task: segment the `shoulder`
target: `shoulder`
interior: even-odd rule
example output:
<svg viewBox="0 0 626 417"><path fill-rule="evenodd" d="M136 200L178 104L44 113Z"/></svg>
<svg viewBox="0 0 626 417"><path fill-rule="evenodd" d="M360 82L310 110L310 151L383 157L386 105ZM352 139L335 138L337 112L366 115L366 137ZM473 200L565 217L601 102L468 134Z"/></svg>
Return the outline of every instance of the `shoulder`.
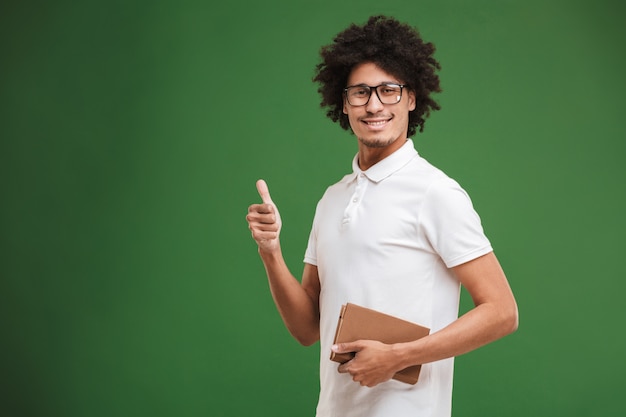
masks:
<svg viewBox="0 0 626 417"><path fill-rule="evenodd" d="M350 187L350 184L354 182L356 178L356 174L354 172L349 174L344 175L340 180L329 186L328 186L323 194L322 199L329 198L342 193Z"/></svg>
<svg viewBox="0 0 626 417"><path fill-rule="evenodd" d="M435 194L446 193L454 190L458 191L462 189L458 182L445 173L445 172L432 164L421 156L417 155L413 159L393 175L390 182L394 184L392 188L399 191L419 194L423 198L429 198L430 195Z"/></svg>

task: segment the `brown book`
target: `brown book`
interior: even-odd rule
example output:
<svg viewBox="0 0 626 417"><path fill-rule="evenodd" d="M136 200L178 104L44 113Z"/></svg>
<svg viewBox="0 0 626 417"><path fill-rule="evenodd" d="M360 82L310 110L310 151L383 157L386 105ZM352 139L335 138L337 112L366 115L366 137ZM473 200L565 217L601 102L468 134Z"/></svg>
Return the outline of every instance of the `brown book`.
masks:
<svg viewBox="0 0 626 417"><path fill-rule="evenodd" d="M348 303L342 307L333 344L351 342L359 340L374 340L388 344L408 342L416 340L429 334L430 329L405 320L354 304ZM395 374L393 379L410 384L416 384L422 365L415 365L402 370ZM341 363L349 361L354 357L355 353L339 353L331 352L330 360Z"/></svg>

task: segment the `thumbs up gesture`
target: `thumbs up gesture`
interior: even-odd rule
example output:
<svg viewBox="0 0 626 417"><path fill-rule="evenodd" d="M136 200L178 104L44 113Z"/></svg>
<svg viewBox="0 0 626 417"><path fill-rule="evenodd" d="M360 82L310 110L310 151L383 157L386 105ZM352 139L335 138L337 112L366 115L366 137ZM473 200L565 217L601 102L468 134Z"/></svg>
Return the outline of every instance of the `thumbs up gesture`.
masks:
<svg viewBox="0 0 626 417"><path fill-rule="evenodd" d="M279 249L279 236L282 224L278 210L271 198L267 184L264 180L258 180L256 184L257 189L263 204L254 204L250 206L246 217L252 236L257 243L260 251L267 252L271 252Z"/></svg>

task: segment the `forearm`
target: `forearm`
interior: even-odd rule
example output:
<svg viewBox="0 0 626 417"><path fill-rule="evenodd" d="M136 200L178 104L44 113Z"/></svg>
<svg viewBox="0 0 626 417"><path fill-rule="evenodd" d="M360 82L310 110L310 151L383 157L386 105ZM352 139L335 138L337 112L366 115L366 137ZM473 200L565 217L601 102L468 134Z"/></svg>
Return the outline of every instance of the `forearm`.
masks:
<svg viewBox="0 0 626 417"><path fill-rule="evenodd" d="M272 295L278 310L286 326L292 335L303 345L310 345L319 339L319 315L318 306L320 286L316 267L306 264L301 283L292 275L287 266L282 255L279 239L282 222L277 208L271 199L267 185L264 180L258 180L257 189L264 204L253 204L248 209L247 221L252 235L258 246L258 250L266 270Z"/></svg>
<svg viewBox="0 0 626 417"><path fill-rule="evenodd" d="M319 340L319 311L318 302L315 291L307 292L307 290L291 273L285 262L281 251L278 249L270 252L259 250L260 255L266 269L270 290L278 311L287 328L294 338L304 345L310 345Z"/></svg>
<svg viewBox="0 0 626 417"><path fill-rule="evenodd" d="M517 327L517 309L514 304L501 306L486 303L477 306L461 317L443 329L417 341L394 345L393 349L397 354L403 367L418 364L423 364L461 355L490 343L515 331Z"/></svg>

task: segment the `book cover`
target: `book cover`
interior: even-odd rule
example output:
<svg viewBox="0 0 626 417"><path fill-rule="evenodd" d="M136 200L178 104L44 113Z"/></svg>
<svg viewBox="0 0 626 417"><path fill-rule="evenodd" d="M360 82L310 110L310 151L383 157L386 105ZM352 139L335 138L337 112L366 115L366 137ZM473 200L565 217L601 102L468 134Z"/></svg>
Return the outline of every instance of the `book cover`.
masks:
<svg viewBox="0 0 626 417"><path fill-rule="evenodd" d="M404 320L387 314L351 303L342 306L342 307L333 344L351 342L358 340L374 340L388 344L409 342L416 340L429 334L430 329L409 321ZM419 376L421 365L416 365L407 368L395 374L393 379L410 384L415 384ZM349 361L354 357L354 353L346 353L338 354L332 351L330 360L341 363Z"/></svg>

